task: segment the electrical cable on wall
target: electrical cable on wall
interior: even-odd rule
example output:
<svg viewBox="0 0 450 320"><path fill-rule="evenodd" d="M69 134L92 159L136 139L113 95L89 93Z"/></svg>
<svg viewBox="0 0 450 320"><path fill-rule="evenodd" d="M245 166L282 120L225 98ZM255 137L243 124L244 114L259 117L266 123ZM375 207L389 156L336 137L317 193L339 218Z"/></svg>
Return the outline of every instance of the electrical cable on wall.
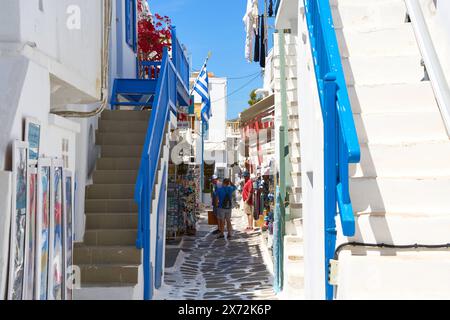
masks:
<svg viewBox="0 0 450 320"><path fill-rule="evenodd" d="M450 243L444 244L437 244L433 245L423 244L417 244L398 245L381 243L379 244L370 243L352 242L348 242L340 245L336 248L334 256L334 260L338 260L339 256L339 253L347 247L357 247L378 248L401 249L450 249Z"/></svg>
<svg viewBox="0 0 450 320"><path fill-rule="evenodd" d="M258 75L247 82L242 86L232 92L224 97L211 102L211 103L215 103L224 100L229 97L237 93L246 87L250 84L255 80L260 77L260 74L258 74Z"/></svg>

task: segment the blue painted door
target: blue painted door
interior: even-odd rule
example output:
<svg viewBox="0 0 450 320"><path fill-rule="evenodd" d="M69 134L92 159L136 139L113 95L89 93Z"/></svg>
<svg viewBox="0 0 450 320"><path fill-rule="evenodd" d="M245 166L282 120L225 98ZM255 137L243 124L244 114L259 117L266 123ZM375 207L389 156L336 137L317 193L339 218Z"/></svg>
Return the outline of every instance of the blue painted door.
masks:
<svg viewBox="0 0 450 320"><path fill-rule="evenodd" d="M167 182L166 175L166 167L165 165L162 177L161 186L158 202L157 219L157 235L156 244L155 279L155 288L158 289L162 286L163 267L164 247L165 233L165 229L166 203L167 194L166 189Z"/></svg>

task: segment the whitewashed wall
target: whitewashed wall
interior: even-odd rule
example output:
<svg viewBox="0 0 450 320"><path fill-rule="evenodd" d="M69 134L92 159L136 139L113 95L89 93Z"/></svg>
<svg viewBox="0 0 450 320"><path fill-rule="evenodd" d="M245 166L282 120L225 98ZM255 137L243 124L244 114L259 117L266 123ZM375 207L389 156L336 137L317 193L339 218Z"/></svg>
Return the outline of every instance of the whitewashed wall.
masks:
<svg viewBox="0 0 450 320"><path fill-rule="evenodd" d="M323 190L324 186L323 151L323 125L321 109L318 94L307 28L303 11L303 5L301 2L298 23L299 37L298 46L298 92L300 123L300 132L302 164L303 223L304 241L305 285L305 299L324 299L325 295L324 245L324 217Z"/></svg>

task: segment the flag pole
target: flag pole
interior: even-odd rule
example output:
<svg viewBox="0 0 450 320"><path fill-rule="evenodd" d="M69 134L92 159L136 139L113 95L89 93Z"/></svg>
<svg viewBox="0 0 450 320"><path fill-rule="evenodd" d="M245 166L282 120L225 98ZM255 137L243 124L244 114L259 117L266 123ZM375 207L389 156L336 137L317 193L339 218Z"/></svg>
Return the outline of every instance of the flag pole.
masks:
<svg viewBox="0 0 450 320"><path fill-rule="evenodd" d="M201 200L203 204L204 202L204 185L205 181L204 176L204 136L205 132L204 128L205 124L204 123L202 115L201 118L201 167L200 171L201 175L200 182L201 186L200 191L201 189ZM208 62L212 55L212 51L209 51L206 59L203 66L206 66ZM193 92L196 85L198 81L198 76L191 91L191 96Z"/></svg>

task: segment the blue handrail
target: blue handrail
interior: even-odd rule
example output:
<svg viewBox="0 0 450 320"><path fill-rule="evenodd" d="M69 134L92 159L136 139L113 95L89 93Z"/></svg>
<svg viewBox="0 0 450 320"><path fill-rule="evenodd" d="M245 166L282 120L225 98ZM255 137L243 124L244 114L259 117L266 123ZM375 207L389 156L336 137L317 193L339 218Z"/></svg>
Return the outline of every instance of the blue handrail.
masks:
<svg viewBox="0 0 450 320"><path fill-rule="evenodd" d="M190 73L189 62L185 50L179 41L177 37L176 31L176 27L172 25L171 29L172 35L172 60L175 66L176 70L177 70L182 81L183 86L187 89L189 88L189 81Z"/></svg>
<svg viewBox="0 0 450 320"><path fill-rule="evenodd" d="M336 242L336 202L338 206L343 234L352 237L355 233L355 222L349 190L349 180L348 167L350 163L358 163L360 159L360 148L348 93L335 30L329 0L304 0L307 23L312 52L324 123L324 161L325 189L324 193L325 211L325 261L326 295L327 299L333 299L333 288L328 281L329 260L333 258Z"/></svg>
<svg viewBox="0 0 450 320"><path fill-rule="evenodd" d="M161 154L161 150L171 109L175 109L177 101L177 72L174 65L170 59L168 49L165 47L156 89L156 96L154 100L148 127L135 189L135 201L137 202L139 210L138 225L138 237L136 242L136 246L144 250L144 299L151 299L152 285L150 246L150 216L152 208L152 197L154 190L156 177L158 172L158 165Z"/></svg>

